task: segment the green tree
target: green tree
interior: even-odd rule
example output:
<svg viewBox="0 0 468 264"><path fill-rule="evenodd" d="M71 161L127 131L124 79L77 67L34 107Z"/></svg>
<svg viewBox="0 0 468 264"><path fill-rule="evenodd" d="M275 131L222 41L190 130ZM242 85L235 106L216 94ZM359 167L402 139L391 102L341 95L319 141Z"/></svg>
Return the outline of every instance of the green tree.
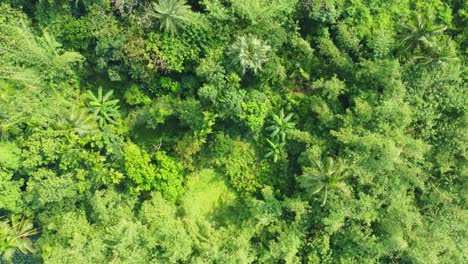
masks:
<svg viewBox="0 0 468 264"><path fill-rule="evenodd" d="M130 193L137 194L143 191L147 191L151 190L155 183L156 171L156 167L151 163L151 159L147 152L139 148L136 144L130 142L125 144L123 149L124 161L124 169L126 173L126 177L131 181L127 183L127 189L129 187Z"/></svg>
<svg viewBox="0 0 468 264"><path fill-rule="evenodd" d="M102 127L109 123L116 124L116 122L120 116L119 110L119 104L118 106L119 99L110 100L113 94L113 90L108 91L103 97L103 88L99 86L97 96L90 91L88 91L88 109L95 115L100 127Z"/></svg>
<svg viewBox="0 0 468 264"><path fill-rule="evenodd" d="M5 79L13 82L20 83L29 88L53 85L61 81L73 79L74 72L74 68L82 62L83 58L79 53L66 51L61 48L61 44L56 41L52 35L44 31L40 37L36 35L29 22L26 15L12 8L8 5L2 4L0 7L0 12L3 16L0 20L0 34L2 38L0 42L0 79Z"/></svg>
<svg viewBox="0 0 468 264"><path fill-rule="evenodd" d="M339 159L336 163L333 158L329 157L324 162L320 160L315 161L312 167L308 167L304 168L304 172L299 178L299 182L301 187L305 189L310 195L314 195L324 190L324 196L322 206L326 204L329 190L340 193L346 196L350 195L350 189L343 180L347 177L347 167L343 161Z"/></svg>
<svg viewBox="0 0 468 264"><path fill-rule="evenodd" d="M402 31L399 37L399 40L401 44L401 51L404 53L410 53L414 51L419 47L420 48L432 47L436 41L436 37L443 33L447 27L442 25L435 25L430 17L414 12L411 20L406 24L402 24Z"/></svg>
<svg viewBox="0 0 468 264"><path fill-rule="evenodd" d="M169 156L163 151L159 151L155 153L155 160L157 164L155 172L156 178L155 182L153 184L155 190L159 191L166 200L170 201L175 203L179 197L183 192L183 169L181 163Z"/></svg>
<svg viewBox="0 0 468 264"><path fill-rule="evenodd" d="M185 0L160 0L155 3L154 2L152 6L155 13L153 16L159 21L160 25L160 29L173 34L177 33L177 30L182 27L189 22L189 17L191 12L189 4L188 6Z"/></svg>
<svg viewBox="0 0 468 264"><path fill-rule="evenodd" d="M258 157L256 154L254 149L251 144L245 142L233 140L221 133L215 134L210 146L211 152L215 157L214 162L225 175L229 177L230 182L235 189L242 193L251 193L256 191L261 185L258 180L262 168L258 165Z"/></svg>
<svg viewBox="0 0 468 264"><path fill-rule="evenodd" d="M447 36L446 38L442 38L438 41L424 50L425 51L420 51L416 53L413 57L414 60L424 65L439 65L445 67L449 63L458 60L458 58L456 54L456 50L453 42Z"/></svg>
<svg viewBox="0 0 468 264"><path fill-rule="evenodd" d="M256 90L254 90L247 93L243 102L241 102L242 109L242 113L239 117L243 122L249 129L255 137L259 134L264 126L266 118L271 111L272 106L269 97L265 94Z"/></svg>
<svg viewBox="0 0 468 264"><path fill-rule="evenodd" d="M268 30L270 28L275 28L274 22L282 22L288 19L288 15L290 15L294 10L295 5L297 4L298 0L283 1L281 0L239 0L235 1L232 1L232 7L239 16L244 19L252 25L260 27L264 30Z"/></svg>
<svg viewBox="0 0 468 264"><path fill-rule="evenodd" d="M151 198L143 202L138 214L139 219L148 226L148 232L146 235L149 241L149 245L152 245L156 254L157 262L165 262L174 263L180 261L184 261L188 260L193 250L194 243L191 236L187 232L185 225L185 220L178 217L177 207L167 201L158 193L152 193Z"/></svg>
<svg viewBox="0 0 468 264"><path fill-rule="evenodd" d="M236 41L230 46L228 53L227 53L231 60L231 63L236 67L240 68L241 71L244 75L247 70L252 70L255 74L261 69L263 64L269 60L268 54L272 48L263 41L252 35L242 36L238 37Z"/></svg>

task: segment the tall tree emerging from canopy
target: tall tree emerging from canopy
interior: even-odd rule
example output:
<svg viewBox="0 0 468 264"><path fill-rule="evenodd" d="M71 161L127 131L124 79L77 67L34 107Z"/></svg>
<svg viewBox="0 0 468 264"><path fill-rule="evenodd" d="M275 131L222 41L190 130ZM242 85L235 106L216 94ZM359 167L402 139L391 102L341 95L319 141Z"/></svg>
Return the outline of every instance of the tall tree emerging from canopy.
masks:
<svg viewBox="0 0 468 264"><path fill-rule="evenodd" d="M191 11L190 6L186 4L185 0L160 0L152 5L155 12L154 17L156 17L160 24L160 29L166 32L173 34L177 33L177 30L182 27L189 22L188 18Z"/></svg>
<svg viewBox="0 0 468 264"><path fill-rule="evenodd" d="M241 71L244 75L247 70L252 70L255 74L261 69L263 64L269 60L268 53L272 48L263 41L259 39L255 36L250 35L248 36L244 36L238 37L236 41L232 44L228 52L228 56L229 56L233 65L240 68Z"/></svg>

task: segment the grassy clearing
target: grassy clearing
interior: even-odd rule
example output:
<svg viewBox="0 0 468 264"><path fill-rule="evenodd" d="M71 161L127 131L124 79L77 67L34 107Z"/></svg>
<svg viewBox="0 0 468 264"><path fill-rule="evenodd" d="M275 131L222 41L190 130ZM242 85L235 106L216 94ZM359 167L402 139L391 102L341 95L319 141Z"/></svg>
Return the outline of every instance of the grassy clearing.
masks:
<svg viewBox="0 0 468 264"><path fill-rule="evenodd" d="M189 175L189 179L187 185L187 191L182 198L182 208L186 215L190 217L207 217L221 207L234 203L237 196L230 188L227 184L224 176L211 169L203 169Z"/></svg>

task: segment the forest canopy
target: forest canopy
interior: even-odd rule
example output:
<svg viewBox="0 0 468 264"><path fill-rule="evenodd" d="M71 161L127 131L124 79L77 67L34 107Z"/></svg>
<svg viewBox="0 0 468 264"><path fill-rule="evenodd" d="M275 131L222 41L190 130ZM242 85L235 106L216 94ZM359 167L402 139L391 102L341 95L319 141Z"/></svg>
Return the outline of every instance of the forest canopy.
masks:
<svg viewBox="0 0 468 264"><path fill-rule="evenodd" d="M468 1L458 0L47 0L0 0L0 263L468 263L467 164L468 128L467 54L468 50Z"/></svg>

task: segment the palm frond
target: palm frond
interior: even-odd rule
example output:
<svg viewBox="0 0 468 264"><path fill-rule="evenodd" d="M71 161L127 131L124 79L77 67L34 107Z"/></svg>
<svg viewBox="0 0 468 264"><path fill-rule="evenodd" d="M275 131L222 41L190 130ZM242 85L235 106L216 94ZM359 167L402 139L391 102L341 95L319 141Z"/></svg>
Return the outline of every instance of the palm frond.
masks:
<svg viewBox="0 0 468 264"><path fill-rule="evenodd" d="M337 192L347 197L350 195L350 190L343 180L347 175L347 168L344 162L340 158L335 162L334 158L329 157L324 160L317 160L313 161L313 166L304 168L304 172L298 179L301 187L306 189L307 193L312 196L317 194L324 190L322 206L326 204L328 197L328 192L331 191Z"/></svg>

